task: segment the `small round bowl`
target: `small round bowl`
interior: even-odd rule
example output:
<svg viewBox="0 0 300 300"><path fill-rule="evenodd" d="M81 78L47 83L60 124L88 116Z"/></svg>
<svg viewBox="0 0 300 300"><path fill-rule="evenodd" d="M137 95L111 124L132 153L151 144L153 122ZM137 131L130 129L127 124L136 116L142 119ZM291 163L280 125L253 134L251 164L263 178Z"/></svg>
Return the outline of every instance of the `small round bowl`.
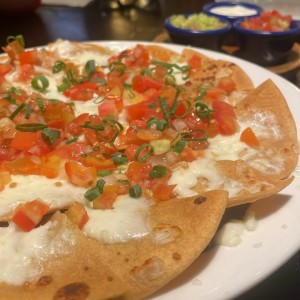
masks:
<svg viewBox="0 0 300 300"><path fill-rule="evenodd" d="M300 36L300 25L297 21L292 21L291 24L290 29L283 31L261 31L242 28L240 24L243 20L238 20L233 23L233 30L237 33L238 43L239 50L236 53L237 56L241 57L260 65L267 66L272 66L286 62L288 56L291 52L293 46L295 42Z"/></svg>
<svg viewBox="0 0 300 300"><path fill-rule="evenodd" d="M232 27L231 23L227 20L223 18L218 18L221 22L225 23L225 27L219 29L211 30L201 30L203 31L196 30L192 30L180 28L172 25L170 20L172 16L165 20L164 25L165 29L167 30L172 41L175 43L194 46L212 50L220 51L222 46L225 35L230 31L231 31ZM187 19L191 14L184 14Z"/></svg>
<svg viewBox="0 0 300 300"><path fill-rule="evenodd" d="M232 22L247 17L252 17L257 16L263 11L262 7L259 6L252 3L241 2L231 1L222 1L220 2L214 2L204 5L203 10L203 12L209 15L217 17L222 17L227 19ZM222 9L220 8L224 8L224 12L218 11L216 11Z"/></svg>

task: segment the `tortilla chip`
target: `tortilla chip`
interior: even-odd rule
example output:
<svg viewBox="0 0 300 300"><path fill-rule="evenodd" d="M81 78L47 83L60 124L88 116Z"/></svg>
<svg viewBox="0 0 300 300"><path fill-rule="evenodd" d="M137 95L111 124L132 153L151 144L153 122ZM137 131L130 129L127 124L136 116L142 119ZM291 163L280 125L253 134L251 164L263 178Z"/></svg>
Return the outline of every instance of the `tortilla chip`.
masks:
<svg viewBox="0 0 300 300"><path fill-rule="evenodd" d="M94 243L83 234L83 232L73 226L66 216L57 212L52 219L56 221L57 225L53 233L54 235L60 230L68 229L72 231L76 239L75 245L71 245L68 254L64 255L53 255L48 261L35 261L44 270L39 278L34 282L18 286L8 285L4 283L0 283L0 299L5 300L9 299L14 300L30 300L34 299L53 300L69 299L76 300L88 300L116 299L123 294L125 290L125 286L116 274L111 271L108 266L103 263L104 261L102 254L93 247Z"/></svg>
<svg viewBox="0 0 300 300"><path fill-rule="evenodd" d="M236 90L250 90L254 88L253 82L247 74L237 65L231 62L226 61L222 60L214 60L209 58L203 54L193 49L189 48L185 48L182 52L181 57L182 61L187 61L195 55L200 57L202 63L201 70L191 75L190 80L195 83L210 82L217 86L218 80L223 77L231 77L236 85Z"/></svg>
<svg viewBox="0 0 300 300"><path fill-rule="evenodd" d="M232 181L243 187L240 192L235 195L229 197L228 207L231 207L239 205L253 202L270 196L279 192L287 186L292 182L294 178L292 177L285 179L275 179L271 176L262 173L253 168L250 167L247 163L242 160L236 161L218 161L217 164L220 171L226 180L227 182Z"/></svg>
<svg viewBox="0 0 300 300"><path fill-rule="evenodd" d="M129 288L125 294L125 299L140 299L156 291L177 276L193 262L206 247L214 235L220 222L227 204L227 193L223 191L211 191L200 196L184 199L177 199L161 202L151 208L150 216L152 231L147 237L142 239L132 240L128 243L107 245L101 244L96 241L94 247L99 251L114 273L118 274Z"/></svg>
<svg viewBox="0 0 300 300"><path fill-rule="evenodd" d="M178 53L167 48L156 45L146 45L146 47L152 60L155 60L167 62L171 62L173 58L178 56Z"/></svg>
<svg viewBox="0 0 300 300"><path fill-rule="evenodd" d="M271 80L267 80L254 90L240 102L236 105L236 112L239 122L249 122L254 130L260 143L257 155L246 160L251 166L266 174L270 175L274 179L282 179L288 177L296 167L298 159L299 151L297 136L297 131L295 122L284 97L280 91Z"/></svg>

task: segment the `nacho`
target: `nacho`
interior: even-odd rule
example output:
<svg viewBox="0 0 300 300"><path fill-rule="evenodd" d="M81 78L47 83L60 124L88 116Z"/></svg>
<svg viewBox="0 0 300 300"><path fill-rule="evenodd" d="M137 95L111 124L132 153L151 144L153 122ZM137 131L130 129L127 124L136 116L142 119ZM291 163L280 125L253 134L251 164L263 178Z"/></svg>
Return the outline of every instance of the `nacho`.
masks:
<svg viewBox="0 0 300 300"><path fill-rule="evenodd" d="M267 81L255 89L249 76L237 65L227 61L211 59L190 48L178 53L160 46L138 44L129 49L111 51L98 45L59 40L45 48L26 50L19 37L15 37L4 49L8 56L1 79L1 114L0 125L1 143L0 202L1 238L8 245L15 236L33 243L25 242L33 269L22 268L17 277L3 277L0 287L0 294L16 299L21 295L26 299L80 297L84 299L113 298L140 299L155 292L179 274L192 263L210 242L227 207L255 201L277 193L293 181L291 173L296 164L298 152L295 125L284 98L272 82ZM6 257L8 246L0 255L10 271L14 266ZM66 232L73 238L67 239L55 232ZM241 138L246 129L251 131L251 137ZM16 259L29 258L21 253ZM62 242L64 247L53 247ZM46 221L56 211L54 218ZM35 255L39 258L34 265Z"/></svg>

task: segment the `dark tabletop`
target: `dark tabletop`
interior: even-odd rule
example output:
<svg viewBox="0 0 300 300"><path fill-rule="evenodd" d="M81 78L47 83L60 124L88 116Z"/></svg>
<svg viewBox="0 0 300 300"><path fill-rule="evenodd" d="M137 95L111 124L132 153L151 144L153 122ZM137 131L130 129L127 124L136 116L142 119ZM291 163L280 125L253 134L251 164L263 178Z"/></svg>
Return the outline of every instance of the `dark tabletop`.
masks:
<svg viewBox="0 0 300 300"><path fill-rule="evenodd" d="M59 6L50 6L42 5L35 12L31 13L15 15L11 14L0 14L0 43L1 47L5 45L7 36L22 34L25 38L27 47L44 45L59 38L79 41L96 40L134 40L147 41L160 40L160 37L163 32L163 18L176 10L185 9L187 12L195 10L195 3L200 1L188 1L160 1L161 4L169 2L167 9L159 5L159 2L151 1L149 5L143 8L130 6L113 9L110 7L118 3L117 1L109 0L94 1L84 8ZM300 252L298 252L278 270L262 282L246 293L235 299L236 300L268 299L277 300L292 300L300 299ZM300 87L300 70L294 70L282 75L293 83ZM206 1L201 1L202 6ZM141 3L148 1L137 1Z"/></svg>

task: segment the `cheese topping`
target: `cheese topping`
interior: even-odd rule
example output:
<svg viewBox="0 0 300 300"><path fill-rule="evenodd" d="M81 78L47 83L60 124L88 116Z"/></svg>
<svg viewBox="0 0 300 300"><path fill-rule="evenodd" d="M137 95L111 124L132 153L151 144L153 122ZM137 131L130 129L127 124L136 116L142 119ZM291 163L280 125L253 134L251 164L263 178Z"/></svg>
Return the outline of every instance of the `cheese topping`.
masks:
<svg viewBox="0 0 300 300"><path fill-rule="evenodd" d="M7 227L0 227L0 266L1 264L0 280L13 285L20 285L27 281L31 281L39 277L42 271L40 264L50 256L62 254L66 254L72 251L72 247L75 246L75 240L71 231L67 230L61 230L57 233L53 234L50 233L56 228L56 222L49 222L44 225L36 228L29 232L24 232L20 230L12 223Z"/></svg>
<svg viewBox="0 0 300 300"><path fill-rule="evenodd" d="M118 197L114 204L113 209L103 210L87 209L89 220L83 229L87 234L89 236L107 243L113 243L126 242L132 239L140 238L150 233L149 232L148 216L149 212L149 201L143 198L135 199L125 195Z"/></svg>

